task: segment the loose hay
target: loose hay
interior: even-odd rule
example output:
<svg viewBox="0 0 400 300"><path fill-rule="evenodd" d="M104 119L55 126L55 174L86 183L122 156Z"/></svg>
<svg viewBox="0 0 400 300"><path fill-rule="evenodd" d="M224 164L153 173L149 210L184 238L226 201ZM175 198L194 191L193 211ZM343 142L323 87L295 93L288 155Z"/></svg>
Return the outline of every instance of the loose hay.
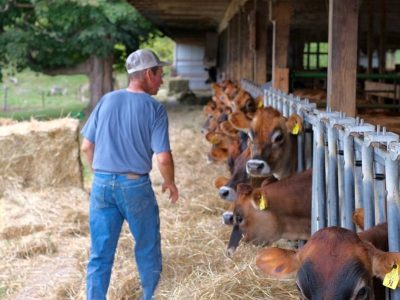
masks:
<svg viewBox="0 0 400 300"><path fill-rule="evenodd" d="M36 232L43 231L45 226L41 225L23 225L21 226L13 226L7 227L1 232L0 237L2 239L12 239L17 238L23 236L29 235Z"/></svg>
<svg viewBox="0 0 400 300"><path fill-rule="evenodd" d="M163 259L163 272L157 292L156 299L219 299L299 299L293 280L276 280L265 277L255 266L255 256L258 248L252 245L241 245L231 259L226 254L226 247L231 228L221 224L221 213L227 208L227 204L219 200L217 190L212 186L215 176L227 174L226 165L207 165L205 154L210 147L199 132L203 119L201 111L203 107L177 106L168 105L171 140L176 166L176 177L181 196L178 204L170 205L167 194L161 194L162 179L156 168L151 176L160 208ZM79 188L61 188L55 187L42 189L28 188L15 184L16 190L7 189L0 197L0 208L4 208L2 216L5 224L0 223L0 233L5 237L9 231L9 238L0 240L0 281L5 289L2 296L4 300L15 299L85 299L85 271L89 253L88 220L88 194ZM109 300L137 299L141 296L138 273L135 266L133 250L134 245L127 225L124 224L117 250L108 296ZM34 255L19 259L18 254L25 245L34 245L27 241L34 241L49 248L44 251L39 251ZM52 244L56 245L54 251L48 251Z"/></svg>

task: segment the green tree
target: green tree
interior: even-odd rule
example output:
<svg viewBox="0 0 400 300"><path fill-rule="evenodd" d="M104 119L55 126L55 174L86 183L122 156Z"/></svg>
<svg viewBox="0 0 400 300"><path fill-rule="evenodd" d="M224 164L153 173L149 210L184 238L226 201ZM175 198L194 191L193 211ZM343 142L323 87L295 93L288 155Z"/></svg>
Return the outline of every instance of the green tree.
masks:
<svg viewBox="0 0 400 300"><path fill-rule="evenodd" d="M159 35L153 26L140 15L133 7L124 0L0 0L0 67L11 66L18 71L27 68L50 75L71 74L85 74L89 77L90 87L90 108L91 110L104 93L112 90L113 84L112 72L114 68L122 68L127 54L137 49L140 44Z"/></svg>

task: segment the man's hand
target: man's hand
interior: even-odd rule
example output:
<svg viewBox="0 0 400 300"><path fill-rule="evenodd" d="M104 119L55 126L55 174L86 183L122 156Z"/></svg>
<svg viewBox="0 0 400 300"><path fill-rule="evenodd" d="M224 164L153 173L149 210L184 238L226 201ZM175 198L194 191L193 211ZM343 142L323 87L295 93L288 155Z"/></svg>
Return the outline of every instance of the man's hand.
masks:
<svg viewBox="0 0 400 300"><path fill-rule="evenodd" d="M165 183L165 181L162 185L162 191L163 193L168 189L170 193L169 198L171 202L172 203L176 203L179 197L179 193L177 188L175 184L176 183Z"/></svg>

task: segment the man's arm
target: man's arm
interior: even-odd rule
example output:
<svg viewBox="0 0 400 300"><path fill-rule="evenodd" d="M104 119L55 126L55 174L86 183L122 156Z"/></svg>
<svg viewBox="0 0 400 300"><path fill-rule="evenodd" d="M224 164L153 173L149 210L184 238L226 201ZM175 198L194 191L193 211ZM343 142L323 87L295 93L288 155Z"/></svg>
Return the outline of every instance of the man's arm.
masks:
<svg viewBox="0 0 400 300"><path fill-rule="evenodd" d="M161 152L156 155L158 164L158 167L162 176L164 180L164 182L162 185L162 192L164 192L168 189L170 191L170 195L169 197L172 203L174 203L178 200L179 196L179 193L177 188L175 184L174 164L171 152Z"/></svg>
<svg viewBox="0 0 400 300"><path fill-rule="evenodd" d="M95 145L85 138L84 137L81 146L81 150L83 153L86 161L92 170L92 168L93 158Z"/></svg>

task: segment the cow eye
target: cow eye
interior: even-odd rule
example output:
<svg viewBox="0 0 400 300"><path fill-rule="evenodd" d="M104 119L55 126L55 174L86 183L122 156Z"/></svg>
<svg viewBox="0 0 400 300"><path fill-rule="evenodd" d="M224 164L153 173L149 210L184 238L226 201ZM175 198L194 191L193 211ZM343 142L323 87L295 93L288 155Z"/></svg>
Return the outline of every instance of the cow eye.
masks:
<svg viewBox="0 0 400 300"><path fill-rule="evenodd" d="M368 299L370 288L365 286L361 288L358 292L356 298L357 300L361 300Z"/></svg>
<svg viewBox="0 0 400 300"><path fill-rule="evenodd" d="M245 106L247 111L253 111L255 109L255 105L253 101L248 101Z"/></svg>
<svg viewBox="0 0 400 300"><path fill-rule="evenodd" d="M283 141L284 137L283 133L279 130L277 131L275 131L272 135L271 139L272 143L281 143Z"/></svg>

